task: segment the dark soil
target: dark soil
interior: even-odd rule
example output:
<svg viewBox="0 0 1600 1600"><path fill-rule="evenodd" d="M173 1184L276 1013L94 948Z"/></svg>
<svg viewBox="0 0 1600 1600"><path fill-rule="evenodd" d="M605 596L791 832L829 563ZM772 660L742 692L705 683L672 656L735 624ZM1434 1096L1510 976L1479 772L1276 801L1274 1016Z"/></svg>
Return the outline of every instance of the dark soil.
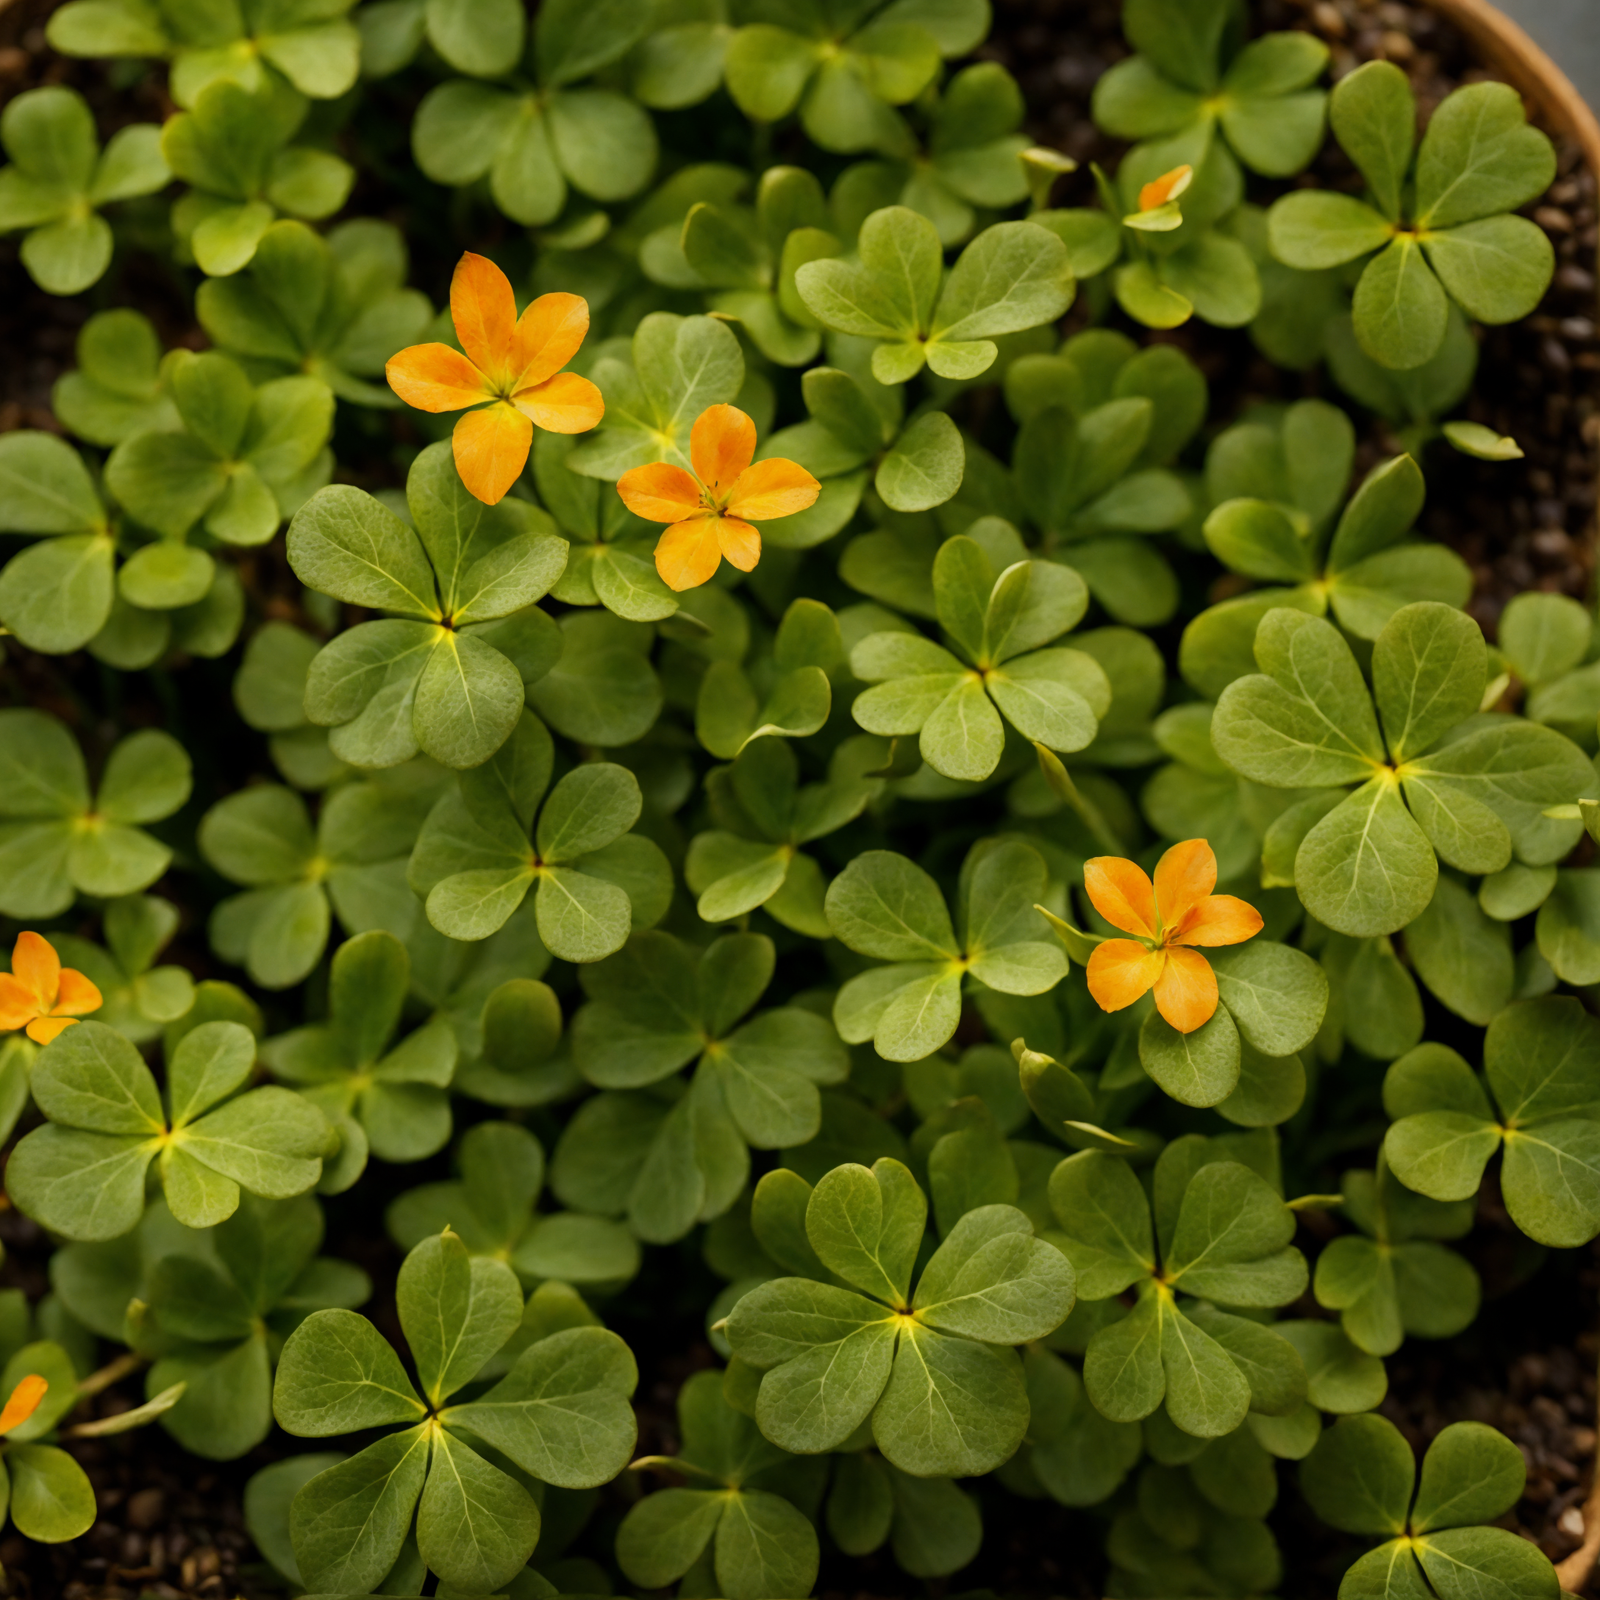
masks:
<svg viewBox="0 0 1600 1600"><path fill-rule="evenodd" d="M1531 213L1556 244L1560 268L1545 305L1523 325L1486 331L1471 416L1519 439L1527 460L1490 466L1433 445L1426 531L1462 551L1476 572L1475 613L1491 631L1506 600L1530 587L1591 598L1600 420L1600 342L1596 339L1596 187L1574 149L1563 148L1557 186ZM1600 1293L1600 1250L1549 1256L1530 1249L1487 1188L1477 1230L1464 1247L1485 1279L1485 1310L1466 1336L1442 1345L1411 1341L1388 1363L1392 1390L1384 1409L1420 1449L1448 1422L1473 1417L1505 1430L1528 1457L1529 1489L1509 1521L1558 1561L1581 1542L1581 1507L1596 1460L1594 1302ZM280 1434L238 1463L197 1462L157 1427L110 1439L69 1443L96 1483L101 1519L84 1539L52 1548L0 1536L8 1592L48 1600L255 1596L276 1590L242 1526L241 1491L251 1472L297 1447ZM73 342L85 316L105 305L135 305L155 320L167 344L204 344L190 311L192 286L152 256L131 251L92 294L70 302L38 292L20 269L14 239L0 242L0 429L53 427L49 388L74 363ZM1025 88L1033 137L1085 161L1118 156L1088 120L1088 99L1097 76L1124 53L1116 0L995 0L995 32L982 53L1007 64ZM685 1376L715 1360L697 1330L716 1285L692 1248L651 1252L644 1274L606 1313L641 1357L640 1452L674 1450L675 1395ZM934 1591L1093 1597L1099 1581L1103 1518L1003 1495L980 1483L987 1533L978 1562ZM1406 67L1428 109L1457 84L1483 76L1461 38L1424 9L1384 0L1261 0L1262 27L1309 27L1331 43L1338 72L1381 55ZM192 724L226 727L227 665L194 662L185 672L183 708L159 673L121 679L93 665L11 655L4 699L49 705L95 736L90 703ZM47 50L42 31L53 0L0 0L0 99L41 83L67 82L90 97L106 134L125 120L158 120L170 111L159 73L62 60ZM1325 378L1279 372L1256 356L1246 337L1194 324L1171 335L1206 371L1220 423L1253 398L1300 398L1329 390ZM1274 1522L1287 1560L1285 1600L1329 1600L1358 1546L1314 1522L1298 1498L1288 1469ZM382 1209L400 1176L377 1168L356 1196L330 1201L328 1251L359 1262L391 1285L398 1255L383 1236ZM825 1554L818 1592L831 1600L923 1592L885 1555L856 1562ZM48 1241L15 1212L0 1212L1 1284L44 1294ZM605 1491L588 1529L570 1552L608 1560L614 1526L638 1490L629 1477ZM256 741L241 730L239 747L208 745L197 758L222 769L231 787L262 764ZM293 586L269 555L248 581L259 609L276 613ZM73 1421L126 1409L144 1398L137 1375L98 1394ZM210 976L203 926L193 918L170 955ZM1318 182L1349 186L1353 174L1331 146L1317 167ZM1375 421L1364 428L1360 470L1393 448ZM1089 203L1086 173L1060 184L1056 204ZM404 1186L443 1174L443 1163L404 1171ZM443 283L431 254L418 272L436 296ZM367 1309L396 1335L392 1302ZM663 1349L662 1327L683 1330L675 1349ZM1332 1165L1307 1189L1337 1182ZM428 229L410 230L420 258Z"/></svg>

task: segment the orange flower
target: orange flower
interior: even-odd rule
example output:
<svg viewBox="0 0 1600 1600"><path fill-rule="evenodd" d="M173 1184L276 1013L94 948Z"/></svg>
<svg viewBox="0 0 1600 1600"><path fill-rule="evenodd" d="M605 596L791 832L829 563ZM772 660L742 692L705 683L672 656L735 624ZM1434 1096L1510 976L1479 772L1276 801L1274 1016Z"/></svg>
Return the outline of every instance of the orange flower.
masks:
<svg viewBox="0 0 1600 1600"><path fill-rule="evenodd" d="M25 1423L37 1409L48 1389L48 1381L38 1374L30 1374L23 1377L15 1387L0 1412L0 1437Z"/></svg>
<svg viewBox="0 0 1600 1600"><path fill-rule="evenodd" d="M1212 894L1217 878L1216 858L1207 841L1198 838L1175 845L1165 853L1156 867L1155 884L1133 861L1112 857L1095 857L1085 864L1085 888L1094 907L1106 921L1136 938L1105 940L1094 949L1086 968L1089 992L1104 1011L1117 1011L1131 1005L1153 987L1158 1012L1177 1032L1192 1033L1211 1018L1218 1004L1217 981L1209 962L1193 946L1225 946L1248 940L1264 926L1259 912L1238 897Z"/></svg>
<svg viewBox="0 0 1600 1600"><path fill-rule="evenodd" d="M531 447L534 425L552 433L578 434L597 426L605 411L600 390L586 378L560 370L575 356L589 328L587 301L567 293L548 293L532 301L518 318L510 282L493 262L470 252L463 254L451 281L451 314L465 355L440 342L405 348L388 361L385 373L393 390L412 407L435 413L478 407L459 420L453 432L454 460L464 484L475 497L491 506L502 499L523 470Z"/></svg>
<svg viewBox="0 0 1600 1600"><path fill-rule="evenodd" d="M723 556L746 573L757 565L761 551L760 533L751 523L791 515L813 505L821 489L817 479L793 461L778 457L752 464L757 434L752 418L728 403L707 407L694 424L691 435L692 473L677 465L659 463L630 470L618 480L617 490L630 511L648 521L671 523L656 546L655 559L659 575L675 592L697 587L712 578Z"/></svg>
<svg viewBox="0 0 1600 1600"><path fill-rule="evenodd" d="M1138 208L1140 213L1149 212L1181 196L1189 187L1193 178L1193 167L1185 163L1141 187Z"/></svg>
<svg viewBox="0 0 1600 1600"><path fill-rule="evenodd" d="M17 936L12 955L12 972L0 975L0 1032L26 1028L27 1035L39 1044L48 1044L81 1016L100 1008L103 999L98 988L77 970L62 968L54 947L36 932L24 931Z"/></svg>

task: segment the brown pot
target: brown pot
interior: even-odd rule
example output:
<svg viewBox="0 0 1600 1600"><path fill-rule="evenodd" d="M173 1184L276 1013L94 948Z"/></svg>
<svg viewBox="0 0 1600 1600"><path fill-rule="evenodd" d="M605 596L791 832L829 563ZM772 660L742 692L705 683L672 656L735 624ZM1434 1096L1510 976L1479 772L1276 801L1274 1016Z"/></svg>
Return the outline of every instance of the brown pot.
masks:
<svg viewBox="0 0 1600 1600"><path fill-rule="evenodd" d="M1478 49L1485 63L1520 92L1546 130L1569 138L1583 149L1588 166L1600 177L1600 120L1561 70L1524 30L1486 0L1428 0L1429 7L1456 25Z"/></svg>

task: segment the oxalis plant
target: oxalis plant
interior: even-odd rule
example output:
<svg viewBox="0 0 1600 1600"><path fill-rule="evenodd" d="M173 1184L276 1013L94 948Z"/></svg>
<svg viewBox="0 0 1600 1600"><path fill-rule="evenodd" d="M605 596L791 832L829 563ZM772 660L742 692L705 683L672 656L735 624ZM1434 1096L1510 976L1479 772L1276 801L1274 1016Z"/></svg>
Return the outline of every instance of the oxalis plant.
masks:
<svg viewBox="0 0 1600 1600"><path fill-rule="evenodd" d="M75 76L15 96L0 119L0 227L78 337L49 403L0 440L0 1127L15 1288L0 1290L0 1481L14 1588L99 1582L29 1543L78 1541L145 1484L212 1477L257 1546L221 1582L263 1592L525 1600L631 1592L753 1600L1026 1586L1154 1600L1282 1594L1554 1600L1589 1574L1545 1559L1517 1443L1445 1406L1432 1439L1392 1427L1470 1343L1505 1361L1593 1314L1572 1256L1600 1234L1600 668L1593 594L1474 595L1477 565L1433 534L1451 452L1540 459L1540 418L1508 440L1476 425L1479 328L1539 315L1554 258L1539 219L1553 148L1509 86L1469 82L1428 110L1396 63L1359 66L1241 0L1125 0L1126 55L1092 87L1093 117L1121 153L1082 171L989 49L979 0L240 0L71 0L48 23Z"/></svg>

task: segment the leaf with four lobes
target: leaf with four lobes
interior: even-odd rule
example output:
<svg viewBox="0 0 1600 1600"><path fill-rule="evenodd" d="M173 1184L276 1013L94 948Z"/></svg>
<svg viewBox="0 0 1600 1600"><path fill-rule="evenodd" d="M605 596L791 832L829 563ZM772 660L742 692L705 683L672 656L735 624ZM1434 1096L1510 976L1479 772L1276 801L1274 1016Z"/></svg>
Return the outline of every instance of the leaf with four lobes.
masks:
<svg viewBox="0 0 1600 1600"><path fill-rule="evenodd" d="M363 1171L369 1150L381 1159L395 1163L417 1161L440 1150L451 1136L451 1116L448 1089L456 1067L457 1047L454 1032L444 1019L434 1019L395 1041L410 982L410 963L403 943L387 931L373 930L346 940L334 954L329 981L329 1019L276 1036L262 1044L262 1057L277 1077L296 1086L340 1133L341 1149L323 1177L324 1192L338 1192L350 1186Z"/></svg>
<svg viewBox="0 0 1600 1600"><path fill-rule="evenodd" d="M480 1595L503 1587L526 1563L540 1532L540 1513L524 1479L577 1489L606 1483L627 1463L638 1433L629 1400L638 1380L633 1358L620 1338L601 1327L575 1326L529 1345L494 1387L451 1404L516 1331L523 1317L523 1297L510 1266L486 1256L471 1257L461 1239L447 1231L413 1248L399 1271L397 1307L418 1380L415 1388L394 1350L368 1320L346 1310L324 1310L310 1315L286 1341L274 1382L273 1415L295 1436L324 1437L404 1425L308 1481L294 1497L290 1534L303 1581L315 1590L369 1593L393 1567L412 1528L423 1565L452 1587Z"/></svg>
<svg viewBox="0 0 1600 1600"><path fill-rule="evenodd" d="M997 223L976 236L945 276L938 230L926 218L900 205L875 211L862 226L854 259L813 259L799 268L794 282L805 310L826 329L877 341L871 357L872 375L882 384L902 384L927 366L940 378L970 379L990 369L998 354L997 337L1054 322L1070 306L1076 287L1065 246L1055 235L1031 222Z"/></svg>
<svg viewBox="0 0 1600 1600"><path fill-rule="evenodd" d="M762 738L747 744L728 767L713 768L705 781L715 829L694 836L684 864L685 883L698 895L697 909L704 922L719 923L736 920L761 907L786 927L815 939L832 936L823 906L827 884L817 860L799 847L849 824L882 792L883 779L867 775L883 765L883 748L879 741L857 738L844 741L833 753L825 781L801 785L799 763L788 741Z"/></svg>
<svg viewBox="0 0 1600 1600"><path fill-rule="evenodd" d="M421 292L405 287L409 259L402 234L391 224L360 218L340 225L323 238L299 221L279 220L263 233L251 263L244 273L205 280L196 295L196 312L211 341L259 381L300 372L322 380L341 400L393 408L402 402L382 380L386 361L404 347L420 342L433 318L432 306Z"/></svg>
<svg viewBox="0 0 1600 1600"><path fill-rule="evenodd" d="M1394 933L1423 912L1434 896L1439 859L1465 873L1496 873L1516 858L1533 866L1558 860L1570 849L1581 823L1549 819L1544 809L1585 792L1595 781L1591 765L1576 746L1555 731L1509 716L1478 713L1487 681L1487 649L1476 621L1442 604L1419 601L1396 610L1376 637L1370 690L1345 639L1331 623L1284 606L1267 611L1255 633L1254 650L1261 673L1236 679L1224 691L1213 718L1212 735L1218 754L1244 778L1276 788L1323 788L1282 815L1266 841L1268 857L1292 858L1293 883L1308 912L1335 931L1360 938ZM1377 522L1365 518L1343 529L1352 556Z"/></svg>
<svg viewBox="0 0 1600 1600"><path fill-rule="evenodd" d="M962 870L958 894L959 928L953 924L942 891L929 875L906 857L885 850L858 854L828 888L825 913L835 936L850 949L889 964L873 967L843 984L834 1003L834 1022L846 1044L873 1042L879 1055L894 1061L918 1061L942 1047L953 1035L960 1018L962 982L965 974L1001 994L1034 995L1050 991L1067 972L1066 958L1035 904L1046 896L1046 861L1030 845L1014 839L982 841L969 852Z"/></svg>
<svg viewBox="0 0 1600 1600"><path fill-rule="evenodd" d="M1437 1594L1443 1600L1464 1600L1473 1595L1502 1594L1525 1600L1556 1600L1562 1589L1554 1569L1537 1545L1509 1531L1490 1526L1521 1498L1527 1474L1521 1451L1501 1433L1477 1422L1458 1422L1444 1429L1426 1450L1419 1481L1411 1447L1388 1419L1371 1414L1341 1418L1324 1435L1300 1468L1300 1488L1322 1521L1342 1531L1387 1540L1350 1567L1339 1589L1341 1600L1377 1595L1414 1596Z"/></svg>
<svg viewBox="0 0 1600 1600"><path fill-rule="evenodd" d="M777 122L797 110L808 137L822 149L844 153L876 149L895 156L911 155L915 147L903 118L892 108L914 101L937 77L941 59L965 55L981 41L988 24L988 9L976 0L937 5L926 0L867 0L838 11L819 0L763 0L741 12L747 23L729 40L724 69L728 91L744 114L761 123Z"/></svg>
<svg viewBox="0 0 1600 1600"><path fill-rule="evenodd" d="M1063 1322L1074 1301L1073 1268L1055 1247L1036 1237L1028 1217L1011 1205L982 1205L957 1221L911 1286L926 1223L927 1200L906 1166L885 1157L869 1168L853 1164L837 1167L807 1192L802 1215L796 1198L792 1229L800 1261L810 1259L809 1276L778 1278L743 1295L728 1318L727 1335L736 1357L763 1372L755 1413L763 1435L788 1450L808 1454L837 1448L870 1418L874 1442L890 1463L916 1476L965 1476L993 1470L1023 1442L1029 1412L1021 1360L1011 1347L1042 1338Z"/></svg>
<svg viewBox="0 0 1600 1600"><path fill-rule="evenodd" d="M51 392L52 409L63 426L85 441L109 448L138 432L178 430L183 426L170 392L170 360L164 358L160 338L150 320L135 310L118 309L96 313L85 322L76 339L77 366L57 379Z"/></svg>
<svg viewBox="0 0 1600 1600"><path fill-rule="evenodd" d="M1478 1314L1482 1286L1472 1265L1436 1241L1461 1237L1471 1230L1472 1207L1464 1201L1447 1204L1411 1193L1381 1164L1376 1173L1353 1171L1343 1175L1344 1213L1361 1230L1332 1240L1318 1256L1313 1286L1319 1304L1339 1312L1343 1331L1361 1351L1385 1357L1399 1348L1405 1336L1448 1339L1462 1332Z"/></svg>
<svg viewBox="0 0 1600 1600"><path fill-rule="evenodd" d="M205 595L213 579L213 556L185 542L196 531L221 544L251 547L266 543L311 494L326 483L333 467L328 445L335 401L327 385L313 376L272 378L255 388L236 361L217 353L174 352L166 368L166 382L181 424L172 430L137 432L117 446L106 463L106 483L132 519L161 537L135 552L119 571L118 586L125 599L150 609L193 604Z"/></svg>
<svg viewBox="0 0 1600 1600"><path fill-rule="evenodd" d="M1201 1142L1178 1141L1156 1163L1153 1205L1126 1161L1099 1151L1084 1151L1063 1161L1051 1176L1048 1194L1062 1234L1053 1234L1076 1269L1080 1296L1101 1301L1137 1285L1137 1302L1129 1315L1098 1330L1089 1341L1082 1378L1098 1411L1115 1422L1139 1421L1161 1407L1182 1432L1215 1439L1237 1429L1252 1409L1276 1416L1295 1410L1305 1396L1305 1368L1291 1345L1258 1323L1217 1310L1210 1302L1245 1309L1285 1306L1305 1291L1308 1275L1304 1257L1292 1245L1296 1216L1263 1178L1238 1162L1212 1159Z"/></svg>
<svg viewBox="0 0 1600 1600"><path fill-rule="evenodd" d="M647 0L616 0L598 9L582 0L556 0L540 9L527 53L526 75L520 72L526 13L514 0L474 6L455 0L429 0L423 10L429 39L451 65L478 78L510 78L501 84L453 78L426 94L412 123L412 153L423 173L438 183L459 187L485 180L494 203L510 220L530 227L552 222L563 212L571 191L608 204L642 191L655 171L659 147L650 115L632 99L609 88L572 86L627 52L655 20Z"/></svg>
<svg viewBox="0 0 1600 1600"><path fill-rule="evenodd" d="M823 1122L819 1085L841 1084L849 1072L849 1056L828 1018L793 1005L750 1014L773 977L777 957L772 940L757 934L727 934L700 951L662 932L635 934L622 952L580 974L589 1002L577 1012L570 1036L574 1064L587 1081L607 1092L583 1105L569 1123L554 1157L553 1184L558 1197L575 1210L627 1215L635 1235L648 1242L669 1243L731 1208L749 1179L749 1147L786 1150L815 1138ZM675 1075L695 1062L687 1083Z"/></svg>
<svg viewBox="0 0 1600 1600"><path fill-rule="evenodd" d="M537 430L532 450L533 475L539 498L561 535L569 540L568 564L550 591L552 598L573 606L599 606L629 622L662 621L678 612L680 602L656 572L652 554L659 530L635 516L608 485L568 469L567 460L577 444L572 436Z"/></svg>
<svg viewBox="0 0 1600 1600"><path fill-rule="evenodd" d="M369 1299L372 1285L364 1272L349 1263L318 1255L324 1234L321 1208L311 1196L264 1202L246 1194L237 1212L203 1236L206 1250L184 1248L158 1257L144 1271L143 1296L148 1309L139 1331L140 1349L156 1357L146 1377L146 1398L153 1399L177 1382L186 1385L179 1401L161 1417L163 1427L189 1451L215 1461L238 1458L263 1440L272 1426L272 1371L285 1338L312 1312L335 1307L354 1308Z"/></svg>
<svg viewBox="0 0 1600 1600"><path fill-rule="evenodd" d="M348 934L382 928L400 938L409 934L418 919L418 904L405 878L408 855L442 781L437 769L422 764L337 787L322 800L314 829L303 798L278 785L254 785L218 801L201 820L197 841L208 864L244 890L221 901L211 913L209 932L213 947L224 959L246 968L257 984L278 990L302 981L318 963L327 944L333 913Z"/></svg>
<svg viewBox="0 0 1600 1600"><path fill-rule="evenodd" d="M161 131L155 124L135 124L121 129L101 150L90 108L75 90L53 86L30 90L14 97L0 116L0 140L11 163L0 170L0 231L25 231L20 252L23 264L39 287L54 295L75 295L98 281L111 262L114 235L98 208L117 201L155 193L170 181L171 173L161 151Z"/></svg>
<svg viewBox="0 0 1600 1600"><path fill-rule="evenodd" d="M230 276L249 264L265 233L281 212L305 220L320 220L340 210L354 181L354 168L327 151L290 144L307 116L307 101L280 79L268 77L253 91L223 76L212 80L196 93L192 107L169 119L162 129L161 150L174 175L192 186L173 206L172 227L178 242L207 276Z"/></svg>
<svg viewBox="0 0 1600 1600"><path fill-rule="evenodd" d="M514 732L489 761L460 775L454 788L439 799L421 829L408 868L408 883L423 898L429 923L453 939L472 941L488 937L502 928L532 890L540 941L556 957L581 963L598 961L621 949L633 926L649 927L667 911L672 892L671 869L658 844L630 830L640 817L643 801L638 782L629 769L610 762L583 763L549 786L555 752L547 729L533 714L524 711Z"/></svg>
<svg viewBox="0 0 1600 1600"><path fill-rule="evenodd" d="M617 1531L616 1556L625 1576L643 1588L664 1589L700 1564L709 1566L718 1593L732 1600L802 1600L812 1592L819 1563L817 1532L794 1492L794 1456L764 1439L751 1419L727 1403L724 1374L708 1370L691 1376L677 1394L679 1454L668 1457L643 1457L632 1468L680 1475L696 1486L663 1488L635 1502Z"/></svg>
<svg viewBox="0 0 1600 1600"><path fill-rule="evenodd" d="M944 542L934 562L933 581L938 618L949 648L910 632L869 633L851 652L851 672L870 685L853 703L854 720L869 732L894 738L918 734L922 759L940 776L970 782L989 778L1000 761L1007 723L1027 739L1065 753L1082 749L1092 741L1111 699L1110 684L1099 662L1086 653L1050 644L1079 622L1089 601L1086 586L1074 570L1050 561L1019 561L997 575L982 547L965 535Z"/></svg>
<svg viewBox="0 0 1600 1600"><path fill-rule="evenodd" d="M178 965L155 966L156 957L177 930L180 914L172 903L149 895L132 894L112 900L105 908L102 928L107 950L73 935L52 934L50 940L65 966L81 971L99 989L103 1002L94 1019L116 1029L137 1045L155 1038L164 1026L186 1015L194 1003L196 990L189 972Z"/></svg>
<svg viewBox="0 0 1600 1600"><path fill-rule="evenodd" d="M62 722L42 711L11 708L0 712L0 911L16 919L49 918L67 910L79 894L110 898L131 894L150 886L166 871L173 853L142 826L168 818L188 800L192 785L191 761L182 746L166 732L148 728L128 735L113 747L93 791L78 742Z"/></svg>
<svg viewBox="0 0 1600 1600"><path fill-rule="evenodd" d="M690 435L695 420L711 405L734 402L745 384L746 370L738 339L726 322L706 316L684 316L652 311L639 322L626 357L619 351L600 354L588 374L605 397L605 413L599 428L567 456L568 469L586 476L615 482L625 471L663 461L691 470Z"/></svg>
<svg viewBox="0 0 1600 1600"><path fill-rule="evenodd" d="M1198 133L1208 140L1224 140L1230 153L1250 169L1267 177L1288 178L1308 166L1323 143L1327 94L1314 86L1328 63L1328 47L1311 33L1272 32L1247 41L1230 24L1229 0L1132 0L1123 12L1123 31L1139 53L1118 63L1096 82L1092 108L1096 123L1115 138L1141 141L1175 139Z"/></svg>
<svg viewBox="0 0 1600 1600"><path fill-rule="evenodd" d="M228 3L198 12L172 0L75 0L52 13L47 31L51 46L65 55L94 58L151 57L170 61L171 95L180 106L191 108L207 85L222 80L251 92L286 78L301 94L320 99L335 99L354 86L359 68L360 36L346 16L355 0L258 0L245 4Z"/></svg>
<svg viewBox="0 0 1600 1600"><path fill-rule="evenodd" d="M573 1211L540 1213L535 1209L545 1181L545 1154L538 1140L527 1130L510 1122L485 1122L470 1129L459 1142L455 1157L458 1180L421 1185L400 1195L387 1209L386 1222L391 1236L407 1251L447 1227L459 1236L470 1254L508 1262L525 1286L554 1279L599 1294L619 1288L637 1274L641 1259L638 1242L626 1227L613 1220Z"/></svg>
<svg viewBox="0 0 1600 1600"><path fill-rule="evenodd" d="M1391 1170L1407 1187L1440 1202L1460 1202L1475 1196L1488 1160L1503 1148L1500 1185L1508 1213L1519 1228L1540 1243L1561 1248L1575 1248L1600 1233L1600 1024L1572 997L1515 1002L1491 1020L1484 1041L1484 1074L1476 1075L1458 1053L1440 1044L1423 1044L1393 1064L1385 1077L1384 1104L1392 1122L1383 1151Z"/></svg>
<svg viewBox="0 0 1600 1600"><path fill-rule="evenodd" d="M332 1145L330 1124L317 1109L291 1091L272 1086L238 1092L247 1083L256 1059L256 1043L248 1028L234 1022L207 1022L187 1033L168 1055L166 1105L150 1070L129 1040L99 1022L87 1021L66 1030L38 1056L32 1074L33 1099L48 1121L20 1142L8 1165L7 1189L20 1209L49 1229L75 1240L112 1239L134 1228L144 1209L147 1172L153 1162L173 1215L190 1228L211 1226L237 1211L242 1190L269 1199L287 1199L315 1186Z"/></svg>
<svg viewBox="0 0 1600 1600"><path fill-rule="evenodd" d="M1276 201L1268 217L1272 254L1291 267L1312 270L1365 262L1354 293L1353 332L1367 356L1384 367L1404 370L1419 367L1436 354L1446 338L1451 301L1480 323L1516 322L1537 307L1554 273L1554 247L1537 223L1513 213L1543 193L1556 175L1555 153L1548 136L1528 125L1521 96L1505 84L1481 83L1458 88L1437 107L1418 146L1414 95L1404 71L1388 62L1371 62L1341 80L1330 97L1332 132L1367 182L1367 198L1305 188Z"/></svg>
<svg viewBox="0 0 1600 1600"><path fill-rule="evenodd" d="M561 634L535 602L550 589L565 568L568 544L541 529L538 510L510 496L491 508L468 493L456 469L448 440L422 450L407 475L410 525L372 496L343 484L321 489L296 513L288 534L288 560L304 584L336 599L388 614L344 631L320 652L308 674L305 705L310 721L331 728L330 750L351 765L389 768L422 751L450 768L478 767L504 745L522 713L527 685L546 674L561 652Z"/></svg>
<svg viewBox="0 0 1600 1600"><path fill-rule="evenodd" d="M1455 552L1411 535L1426 494L1422 474L1411 456L1396 456L1374 470L1334 519L1354 458L1354 432L1345 413L1323 402L1305 401L1287 409L1278 428L1266 423L1240 423L1217 438L1208 456L1207 487L1214 506L1203 526L1205 542L1226 568L1272 586L1226 600L1202 612L1186 628L1180 652L1180 670L1201 693L1216 697L1235 679L1255 670L1252 646L1258 624L1269 609L1282 606L1333 619L1351 636L1374 641L1399 608L1426 600L1460 609L1471 595L1471 572Z"/></svg>

